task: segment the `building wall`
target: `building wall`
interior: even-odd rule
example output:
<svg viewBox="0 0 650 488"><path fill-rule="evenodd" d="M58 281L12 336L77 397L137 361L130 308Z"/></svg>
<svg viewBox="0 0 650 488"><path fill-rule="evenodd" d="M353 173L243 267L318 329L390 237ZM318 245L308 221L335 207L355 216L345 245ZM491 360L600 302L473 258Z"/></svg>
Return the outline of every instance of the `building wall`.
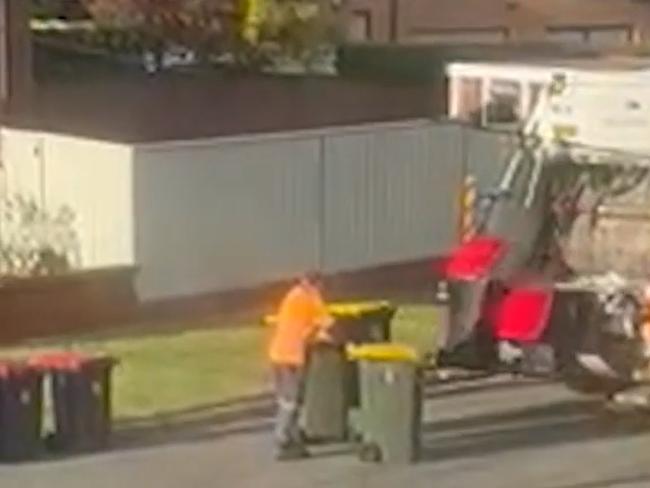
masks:
<svg viewBox="0 0 650 488"><path fill-rule="evenodd" d="M628 0L402 0L375 0L380 7L369 8L367 0L351 0L350 11L366 11L370 13L373 32L369 40L383 42L394 40L404 42L499 42L533 40L538 41L543 40L613 45L647 39L650 35L650 4ZM390 36L390 24L395 24L394 37Z"/></svg>

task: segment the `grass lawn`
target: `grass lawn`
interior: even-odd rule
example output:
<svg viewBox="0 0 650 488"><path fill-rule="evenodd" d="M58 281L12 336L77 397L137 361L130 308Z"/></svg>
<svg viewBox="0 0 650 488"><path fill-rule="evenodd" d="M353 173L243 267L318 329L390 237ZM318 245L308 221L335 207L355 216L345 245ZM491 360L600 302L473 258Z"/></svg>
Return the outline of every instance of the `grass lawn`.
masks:
<svg viewBox="0 0 650 488"><path fill-rule="evenodd" d="M150 328L120 336L102 336L76 339L73 343L52 342L25 348L0 351L1 355L20 355L37 350L64 346L85 351L106 353L119 358L120 364L115 373L114 398L115 414L118 419L154 417L195 407L214 404L235 398L265 391L268 387L268 377L264 351L268 330L256 323L236 323L226 328L215 320L192 324L172 325L156 330ZM432 344L436 310L425 306L409 306L401 309L393 322L394 340L413 345L421 352L427 352Z"/></svg>

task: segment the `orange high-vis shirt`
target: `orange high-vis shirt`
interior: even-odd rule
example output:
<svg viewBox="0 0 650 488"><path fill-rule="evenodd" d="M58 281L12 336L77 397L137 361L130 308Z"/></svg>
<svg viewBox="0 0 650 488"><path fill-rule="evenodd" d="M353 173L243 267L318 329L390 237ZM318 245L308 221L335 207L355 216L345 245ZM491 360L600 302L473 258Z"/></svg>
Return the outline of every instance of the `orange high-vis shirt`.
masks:
<svg viewBox="0 0 650 488"><path fill-rule="evenodd" d="M330 319L323 300L318 290L304 286L299 284L293 287L284 298L277 316L277 320L269 348L269 358L272 363L285 365L302 366L305 362L307 343L308 339L316 332L318 328L329 323Z"/></svg>

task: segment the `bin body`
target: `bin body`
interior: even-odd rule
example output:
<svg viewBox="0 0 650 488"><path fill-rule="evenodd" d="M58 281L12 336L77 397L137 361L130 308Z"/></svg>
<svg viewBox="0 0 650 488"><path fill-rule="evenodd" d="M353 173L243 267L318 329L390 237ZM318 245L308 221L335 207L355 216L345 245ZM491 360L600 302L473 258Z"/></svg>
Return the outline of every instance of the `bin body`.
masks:
<svg viewBox="0 0 650 488"><path fill-rule="evenodd" d="M56 445L66 450L94 450L106 447L109 439L111 427L111 377L112 363L106 360L88 360L78 371L52 370L52 389L56 428L55 433L55 439Z"/></svg>
<svg viewBox="0 0 650 488"><path fill-rule="evenodd" d="M350 401L349 396L350 388L349 383L351 374L350 370L351 364L347 359L343 346L331 344L319 343L311 346L307 366L304 396L303 425L304 433L310 441L331 441L344 440L347 435L347 418Z"/></svg>
<svg viewBox="0 0 650 488"><path fill-rule="evenodd" d="M106 447L109 440L111 428L111 375L115 362L108 358L91 358L70 354L50 355L34 358L33 364L38 366L45 372L50 383L51 401L53 410L54 428L51 434L51 447L56 450L69 451L91 451Z"/></svg>
<svg viewBox="0 0 650 488"><path fill-rule="evenodd" d="M42 376L37 372L22 366L0 365L0 461L20 461L32 459L38 455L41 450L42 402Z"/></svg>
<svg viewBox="0 0 650 488"><path fill-rule="evenodd" d="M419 368L415 363L406 361L360 360L361 394L361 405L359 422L361 438L364 446L373 446L378 449L380 461L387 463L410 463L417 460L420 448L421 416L422 394Z"/></svg>

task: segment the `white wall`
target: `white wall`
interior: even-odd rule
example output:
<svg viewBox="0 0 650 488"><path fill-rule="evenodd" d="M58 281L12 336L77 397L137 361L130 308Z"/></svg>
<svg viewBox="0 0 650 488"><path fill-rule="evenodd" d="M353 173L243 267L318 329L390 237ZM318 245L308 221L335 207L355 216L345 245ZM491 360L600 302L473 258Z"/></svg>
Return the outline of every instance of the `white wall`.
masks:
<svg viewBox="0 0 650 488"><path fill-rule="evenodd" d="M61 206L68 206L75 214L75 224L81 255L81 265L85 268L92 268L117 265L129 265L134 263L133 240L133 204L131 158L133 153L128 146L65 136L27 131L2 129L2 159L6 169L6 185L8 194L21 194L33 199L43 208L52 213L57 212Z"/></svg>

